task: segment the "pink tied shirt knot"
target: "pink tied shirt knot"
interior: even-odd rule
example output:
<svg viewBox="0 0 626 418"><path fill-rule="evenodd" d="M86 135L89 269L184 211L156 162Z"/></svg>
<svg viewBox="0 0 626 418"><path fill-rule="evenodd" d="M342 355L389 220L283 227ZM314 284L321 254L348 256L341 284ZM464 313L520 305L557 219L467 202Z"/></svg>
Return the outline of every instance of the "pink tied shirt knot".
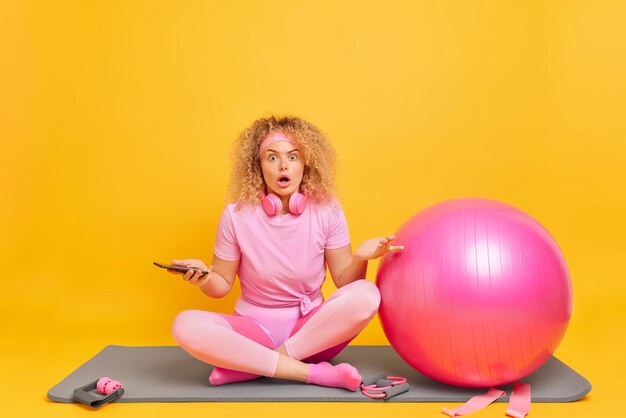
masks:
<svg viewBox="0 0 626 418"><path fill-rule="evenodd" d="M310 312L312 303L308 295L305 295L301 300L300 305L300 309L302 316L306 315Z"/></svg>

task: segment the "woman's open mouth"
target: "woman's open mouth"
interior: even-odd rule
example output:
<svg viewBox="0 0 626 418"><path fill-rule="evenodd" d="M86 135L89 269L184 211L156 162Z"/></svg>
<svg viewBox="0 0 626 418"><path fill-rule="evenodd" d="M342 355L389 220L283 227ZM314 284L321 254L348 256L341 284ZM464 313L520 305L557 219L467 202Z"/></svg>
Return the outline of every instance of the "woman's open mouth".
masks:
<svg viewBox="0 0 626 418"><path fill-rule="evenodd" d="M285 188L289 186L291 182L291 180L289 176L282 176L278 178L278 183L281 188Z"/></svg>

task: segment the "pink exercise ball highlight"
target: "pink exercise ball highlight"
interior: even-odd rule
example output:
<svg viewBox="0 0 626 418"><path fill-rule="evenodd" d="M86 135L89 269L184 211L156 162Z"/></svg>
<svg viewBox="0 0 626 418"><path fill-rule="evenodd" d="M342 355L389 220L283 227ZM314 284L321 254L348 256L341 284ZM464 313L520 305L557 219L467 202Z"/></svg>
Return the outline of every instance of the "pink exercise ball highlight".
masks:
<svg viewBox="0 0 626 418"><path fill-rule="evenodd" d="M567 265L558 245L545 228L530 216L515 208L493 200L470 198L446 201L430 207L414 215L397 231L395 245L405 245L404 251L386 254L380 262L376 280L382 296L379 315L384 332L396 352L412 367L423 374L443 383L467 387L486 387L507 384L527 376L549 359L560 343L568 326L572 308L572 287Z"/></svg>

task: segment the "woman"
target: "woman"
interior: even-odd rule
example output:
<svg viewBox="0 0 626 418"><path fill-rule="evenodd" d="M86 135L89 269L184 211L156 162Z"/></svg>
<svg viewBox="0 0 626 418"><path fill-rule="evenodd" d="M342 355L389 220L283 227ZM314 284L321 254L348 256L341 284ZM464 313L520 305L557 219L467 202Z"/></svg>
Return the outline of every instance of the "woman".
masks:
<svg viewBox="0 0 626 418"><path fill-rule="evenodd" d="M376 259L389 251L402 250L401 246L392 246L393 235L364 241L353 255L344 212L334 196L335 153L324 134L312 124L298 117L271 117L257 120L240 135L235 147L235 160L230 189L234 203L228 204L220 219L212 264L208 268L200 259L172 260L172 264L191 267L182 279L200 288L209 297L221 298L230 291L236 276L240 277L241 293L233 315L194 310L181 312L173 323L173 336L182 348L198 359L216 366L209 379L214 385L250 380L261 375L356 391L362 378L355 368L346 363L334 366L327 362L352 340L376 314L380 301L380 295L375 285L365 280L368 259ZM326 265L338 289L324 302L321 289L326 273Z"/></svg>

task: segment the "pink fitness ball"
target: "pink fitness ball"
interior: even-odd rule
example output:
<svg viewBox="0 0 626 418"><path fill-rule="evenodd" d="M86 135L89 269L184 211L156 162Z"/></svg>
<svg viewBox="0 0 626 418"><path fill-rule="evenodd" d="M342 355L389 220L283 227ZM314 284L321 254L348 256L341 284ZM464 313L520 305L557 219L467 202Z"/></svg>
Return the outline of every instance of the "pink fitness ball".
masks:
<svg viewBox="0 0 626 418"><path fill-rule="evenodd" d="M572 308L572 286L566 262L556 242L544 227L531 217L518 209L496 201L477 198L468 198L448 201L434 205L414 215L397 231L394 245L405 245L404 251L386 254L379 263L377 282L382 298L379 314L384 332L393 348L410 366L428 377L447 384L468 387L489 387L510 383L529 375L550 358L562 340L570 320Z"/></svg>

